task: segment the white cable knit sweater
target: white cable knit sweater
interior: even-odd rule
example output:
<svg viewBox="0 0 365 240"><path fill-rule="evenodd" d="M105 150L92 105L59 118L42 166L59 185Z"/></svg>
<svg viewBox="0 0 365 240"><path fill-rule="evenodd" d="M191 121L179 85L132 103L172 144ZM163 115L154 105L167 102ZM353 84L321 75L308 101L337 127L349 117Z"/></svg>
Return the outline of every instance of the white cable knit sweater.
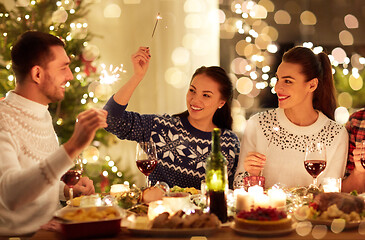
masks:
<svg viewBox="0 0 365 240"><path fill-rule="evenodd" d="M22 97L11 91L5 99L0 102L0 235L19 235L28 234L37 231L41 225L50 220L59 205L59 196L63 191L63 185L60 184L60 178L73 164L63 147L59 147L58 141L52 125L52 120L48 111L48 107Z"/></svg>
<svg viewBox="0 0 365 240"><path fill-rule="evenodd" d="M254 115L248 120L241 144L240 155L235 177L235 181L238 185L242 181L244 169L244 160L249 152L258 152L266 155L267 159L263 171L263 175L265 178L265 187L268 188L277 183L281 183L288 187L308 186L312 182L312 178L304 168L305 144L312 140L324 142L326 146L327 164L325 171L318 177L318 184L320 184L325 177L339 178L343 177L346 164L348 145L348 135L346 129L341 125L331 120L320 111L316 122L308 126L298 126L291 122L286 116L283 109L277 108L270 110L261 112ZM276 133L274 127L279 129Z"/></svg>

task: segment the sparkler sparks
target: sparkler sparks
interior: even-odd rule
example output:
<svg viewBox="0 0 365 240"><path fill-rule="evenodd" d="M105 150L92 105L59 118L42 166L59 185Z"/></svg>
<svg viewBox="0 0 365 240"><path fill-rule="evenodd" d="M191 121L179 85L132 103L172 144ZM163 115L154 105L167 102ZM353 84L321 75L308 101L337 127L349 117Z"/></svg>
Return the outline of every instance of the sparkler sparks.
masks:
<svg viewBox="0 0 365 240"><path fill-rule="evenodd" d="M105 64L103 62L101 65L102 68L100 78L100 83L103 84L111 84L119 80L120 78L120 73L124 73L127 71L123 69L123 64L114 68L113 64L109 66L109 69L107 69Z"/></svg>

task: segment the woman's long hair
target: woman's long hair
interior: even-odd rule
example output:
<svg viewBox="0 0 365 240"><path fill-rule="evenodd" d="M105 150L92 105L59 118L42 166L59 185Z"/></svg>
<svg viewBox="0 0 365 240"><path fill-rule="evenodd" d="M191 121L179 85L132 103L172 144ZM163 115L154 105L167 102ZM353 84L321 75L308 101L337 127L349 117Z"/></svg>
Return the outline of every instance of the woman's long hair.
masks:
<svg viewBox="0 0 365 240"><path fill-rule="evenodd" d="M323 52L316 54L310 49L305 47L297 46L284 53L282 60L284 62L298 64L301 66L301 72L306 78L307 82L315 78L319 79L317 88L314 92L313 97L313 108L319 110L323 113L330 119L334 120L334 112L337 106L335 94L336 90L335 90L331 64L327 54Z"/></svg>
<svg viewBox="0 0 365 240"><path fill-rule="evenodd" d="M226 73L221 67L215 66L208 67L202 66L196 70L192 77L190 84L196 75L204 74L210 77L220 85L219 90L222 96L222 99L226 101L226 102L222 108L218 108L215 113L213 117L213 122L216 126L220 128L232 130L232 124L233 120L232 117L231 112L233 93L233 85L230 79ZM188 110L183 112L173 116L184 117L190 116Z"/></svg>

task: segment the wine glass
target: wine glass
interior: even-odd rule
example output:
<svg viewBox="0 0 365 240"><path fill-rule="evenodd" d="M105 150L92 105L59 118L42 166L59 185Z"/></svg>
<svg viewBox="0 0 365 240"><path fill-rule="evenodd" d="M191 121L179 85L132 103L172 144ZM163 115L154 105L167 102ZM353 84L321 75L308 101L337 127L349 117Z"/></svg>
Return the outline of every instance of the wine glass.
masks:
<svg viewBox="0 0 365 240"><path fill-rule="evenodd" d="M326 158L326 151L325 144L321 142L310 142L306 147L305 157L304 160L304 164L305 168L309 174L313 177L313 182L310 186L316 189L317 189L317 177L325 170L327 161Z"/></svg>
<svg viewBox="0 0 365 240"><path fill-rule="evenodd" d="M74 161L74 166L67 171L61 178L61 179L69 188L69 195L70 205L73 206L72 202L73 200L73 189L74 185L76 185L80 179L83 172L83 168L82 159L81 157L77 157Z"/></svg>
<svg viewBox="0 0 365 240"><path fill-rule="evenodd" d="M148 178L149 176L154 170L157 164L157 157L156 146L154 142L152 141L148 141L144 142L139 142L137 143L136 154L136 164L138 168L146 177L146 187L150 187L150 183Z"/></svg>

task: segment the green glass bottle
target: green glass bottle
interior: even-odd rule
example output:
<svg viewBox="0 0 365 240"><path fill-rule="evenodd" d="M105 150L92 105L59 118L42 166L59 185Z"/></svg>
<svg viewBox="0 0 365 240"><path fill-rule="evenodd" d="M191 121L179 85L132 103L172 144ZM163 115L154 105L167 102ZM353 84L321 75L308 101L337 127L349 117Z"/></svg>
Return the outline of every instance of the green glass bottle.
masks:
<svg viewBox="0 0 365 240"><path fill-rule="evenodd" d="M215 128L212 132L212 149L210 154L206 161L206 184L207 188L208 202L210 213L214 213L220 220L223 223L227 221L227 211L226 190L228 190L227 162L221 151L220 138L221 132L219 128Z"/></svg>

